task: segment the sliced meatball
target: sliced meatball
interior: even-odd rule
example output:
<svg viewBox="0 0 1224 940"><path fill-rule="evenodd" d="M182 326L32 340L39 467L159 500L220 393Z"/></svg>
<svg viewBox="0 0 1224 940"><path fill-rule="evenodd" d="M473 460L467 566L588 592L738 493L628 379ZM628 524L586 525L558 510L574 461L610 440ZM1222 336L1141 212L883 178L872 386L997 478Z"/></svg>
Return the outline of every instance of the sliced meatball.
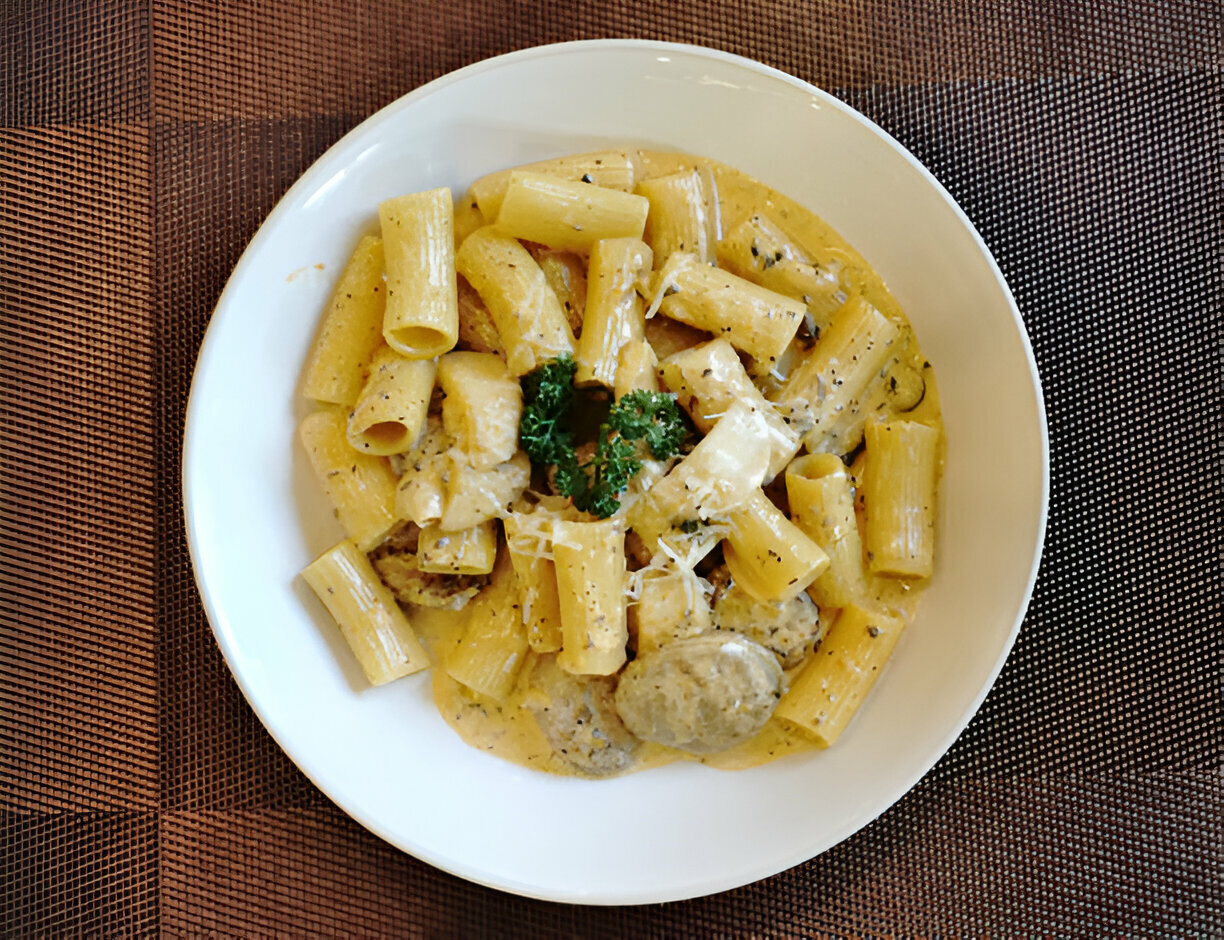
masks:
<svg viewBox="0 0 1224 940"><path fill-rule="evenodd" d="M639 738L699 754L727 749L755 735L768 722L784 689L784 675L774 655L756 642L735 633L720 633L672 641L630 663L623 671L615 695L616 708L627 729Z"/></svg>
<svg viewBox="0 0 1224 940"><path fill-rule="evenodd" d="M806 593L801 593L791 600L784 602L764 602L757 600L737 585L724 579L717 583L712 611L712 621L717 630L736 632L748 637L773 652L784 670L800 665L812 649L820 632L818 607Z"/></svg>
<svg viewBox="0 0 1224 940"><path fill-rule="evenodd" d="M610 677L572 675L557 665L555 654L538 658L529 679L530 690L524 700L556 754L584 776L603 777L617 774L629 769L640 742L625 728L614 706L613 693L615 680Z"/></svg>

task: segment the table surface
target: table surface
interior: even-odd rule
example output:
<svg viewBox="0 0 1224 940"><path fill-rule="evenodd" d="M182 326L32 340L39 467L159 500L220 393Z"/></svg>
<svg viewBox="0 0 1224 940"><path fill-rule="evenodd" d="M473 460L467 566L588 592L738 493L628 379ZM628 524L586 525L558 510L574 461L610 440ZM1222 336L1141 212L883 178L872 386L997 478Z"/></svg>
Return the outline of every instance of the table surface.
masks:
<svg viewBox="0 0 1224 940"><path fill-rule="evenodd" d="M0 3L0 130L0 469L0 935L126 935L906 935L1224 936L1221 654L1221 8L1211 0L973 3L927 0L613 3L515 0L197 5L171 0ZM1046 552L1030 610L1013 653L980 713L942 761L890 812L830 852L778 876L723 895L668 905L594 909L526 900L465 883L398 852L359 827L315 790L261 728L224 667L199 603L185 547L178 479L185 403L195 355L218 294L244 246L280 195L327 147L368 114L428 80L488 56L543 43L614 35L692 42L749 56L821 86L883 125L937 175L983 234L1014 291L1035 349L1049 412L1053 481Z"/></svg>

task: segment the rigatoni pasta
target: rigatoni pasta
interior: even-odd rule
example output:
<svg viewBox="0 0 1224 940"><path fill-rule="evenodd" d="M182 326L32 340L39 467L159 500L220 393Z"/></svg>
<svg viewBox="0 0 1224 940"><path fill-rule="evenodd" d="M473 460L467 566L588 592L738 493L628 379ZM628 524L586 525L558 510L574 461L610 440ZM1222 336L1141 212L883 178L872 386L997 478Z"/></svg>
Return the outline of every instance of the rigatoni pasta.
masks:
<svg viewBox="0 0 1224 940"><path fill-rule="evenodd" d="M869 422L865 430L866 468L863 489L866 518L865 542L869 568L872 572L908 578L928 578L934 571L934 543L938 431L928 425L905 421Z"/></svg>
<svg viewBox="0 0 1224 940"><path fill-rule="evenodd" d="M561 306L539 266L520 242L487 225L475 231L465 239L456 256L457 269L478 293L488 310L498 333L511 373L518 376L530 371L546 360L574 352L573 335Z"/></svg>
<svg viewBox="0 0 1224 940"><path fill-rule="evenodd" d="M935 528L942 431L934 378L908 322L875 273L821 221L750 178L702 158L625 149L577 155L482 176L454 206L448 189L406 194L381 204L382 237L363 238L341 277L303 377L302 390L325 406L302 421L300 436L347 537L303 572L334 614L374 682L422 667L410 623L416 624L438 663L432 686L440 711L467 740L502 757L561 773L600 777L683 757L725 767L752 766L784 753L829 746L841 735L886 663L935 564Z"/></svg>
<svg viewBox="0 0 1224 940"><path fill-rule="evenodd" d="M458 337L457 296L453 228L453 206L450 189L442 188L393 198L380 204L379 209L386 269L386 305L384 313L383 336L389 346L408 358L431 359L452 348Z"/></svg>
<svg viewBox="0 0 1224 940"><path fill-rule="evenodd" d="M344 268L331 294L323 321L309 354L303 376L302 394L319 402L350 406L356 401L364 381L366 368L376 348L381 345L386 293L383 277L384 259L382 239L368 234L360 239Z"/></svg>
<svg viewBox="0 0 1224 940"><path fill-rule="evenodd" d="M519 171L512 175L495 222L497 229L507 235L559 249L588 253L600 240L625 237L641 239L650 205L644 197L581 182L572 182L544 174Z"/></svg>
<svg viewBox="0 0 1224 940"><path fill-rule="evenodd" d="M627 603L624 591L626 564L624 548L624 524L619 520L576 522L557 520L553 526L553 549L561 614L562 646L556 662L568 672L587 675L612 675L626 662L627 626Z"/></svg>
<svg viewBox="0 0 1224 940"><path fill-rule="evenodd" d="M303 577L331 614L370 683L377 685L429 668L430 660L396 601L375 572L364 552L352 541L346 539L327 551L303 570Z"/></svg>
<svg viewBox="0 0 1224 940"><path fill-rule="evenodd" d="M348 442L346 419L341 411L327 408L308 415L299 426L299 436L321 487L331 504L340 524L361 550L367 551L379 543L396 523L395 507L396 479L386 459L355 451Z"/></svg>
<svg viewBox="0 0 1224 940"><path fill-rule="evenodd" d="M354 449L364 453L384 456L403 453L414 445L424 427L435 380L436 364L434 360L407 359L385 345L375 352L369 366L369 374L358 395L347 424L347 436Z"/></svg>
<svg viewBox="0 0 1224 940"><path fill-rule="evenodd" d="M635 287L643 272L651 270L653 255L651 249L638 238L612 238L598 241L591 252L585 309L581 336L574 356L577 366L576 381L583 384L597 382L607 387L615 387L620 366L620 353L629 343L644 340L644 303Z"/></svg>
<svg viewBox="0 0 1224 940"><path fill-rule="evenodd" d="M474 468L483 470L512 459L517 451L518 426L521 414L521 390L518 382L511 377L503 361L494 354L466 351L453 351L443 356L438 363L438 382L443 393L442 416L444 427Z"/></svg>
<svg viewBox="0 0 1224 940"><path fill-rule="evenodd" d="M772 362L781 357L795 335L806 312L803 304L724 270L709 266L693 253L676 251L672 254L658 276L655 288L659 311L671 318L694 327L724 336L733 346L759 361Z"/></svg>

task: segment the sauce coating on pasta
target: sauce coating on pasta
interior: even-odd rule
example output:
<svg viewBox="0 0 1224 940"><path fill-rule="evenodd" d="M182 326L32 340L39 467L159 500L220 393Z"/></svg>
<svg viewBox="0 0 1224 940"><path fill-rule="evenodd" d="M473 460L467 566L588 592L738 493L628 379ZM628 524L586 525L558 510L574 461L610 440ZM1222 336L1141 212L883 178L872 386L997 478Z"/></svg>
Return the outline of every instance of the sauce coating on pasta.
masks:
<svg viewBox="0 0 1224 940"><path fill-rule="evenodd" d="M364 238L334 292L308 363L303 389L320 407L303 425L303 443L348 538L311 564L308 579L376 684L415 672L431 661L433 697L443 718L468 744L504 759L551 773L600 779L684 759L735 770L835 743L883 669L934 570L936 499L944 437L934 376L902 310L871 266L815 213L734 168L689 154L609 149L484 176L457 202L444 189L392 199L381 210L381 234Z"/></svg>

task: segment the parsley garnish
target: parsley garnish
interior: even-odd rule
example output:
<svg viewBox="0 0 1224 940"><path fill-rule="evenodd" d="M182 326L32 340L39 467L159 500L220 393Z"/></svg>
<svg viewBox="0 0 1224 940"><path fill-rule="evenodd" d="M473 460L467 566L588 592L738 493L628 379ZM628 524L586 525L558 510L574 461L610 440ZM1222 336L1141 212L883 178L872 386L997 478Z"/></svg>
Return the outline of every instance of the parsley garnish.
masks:
<svg viewBox="0 0 1224 940"><path fill-rule="evenodd" d="M629 392L612 405L598 431L594 456L580 464L575 451L573 406L576 400L573 382L576 366L571 356L563 356L545 363L523 377L521 384L524 404L520 427L520 442L535 466L555 466L554 484L560 494L572 498L576 507L604 519L619 508L619 497L642 467L643 450L657 459L666 459L680 452L688 434L687 425L673 395L644 391Z"/></svg>

